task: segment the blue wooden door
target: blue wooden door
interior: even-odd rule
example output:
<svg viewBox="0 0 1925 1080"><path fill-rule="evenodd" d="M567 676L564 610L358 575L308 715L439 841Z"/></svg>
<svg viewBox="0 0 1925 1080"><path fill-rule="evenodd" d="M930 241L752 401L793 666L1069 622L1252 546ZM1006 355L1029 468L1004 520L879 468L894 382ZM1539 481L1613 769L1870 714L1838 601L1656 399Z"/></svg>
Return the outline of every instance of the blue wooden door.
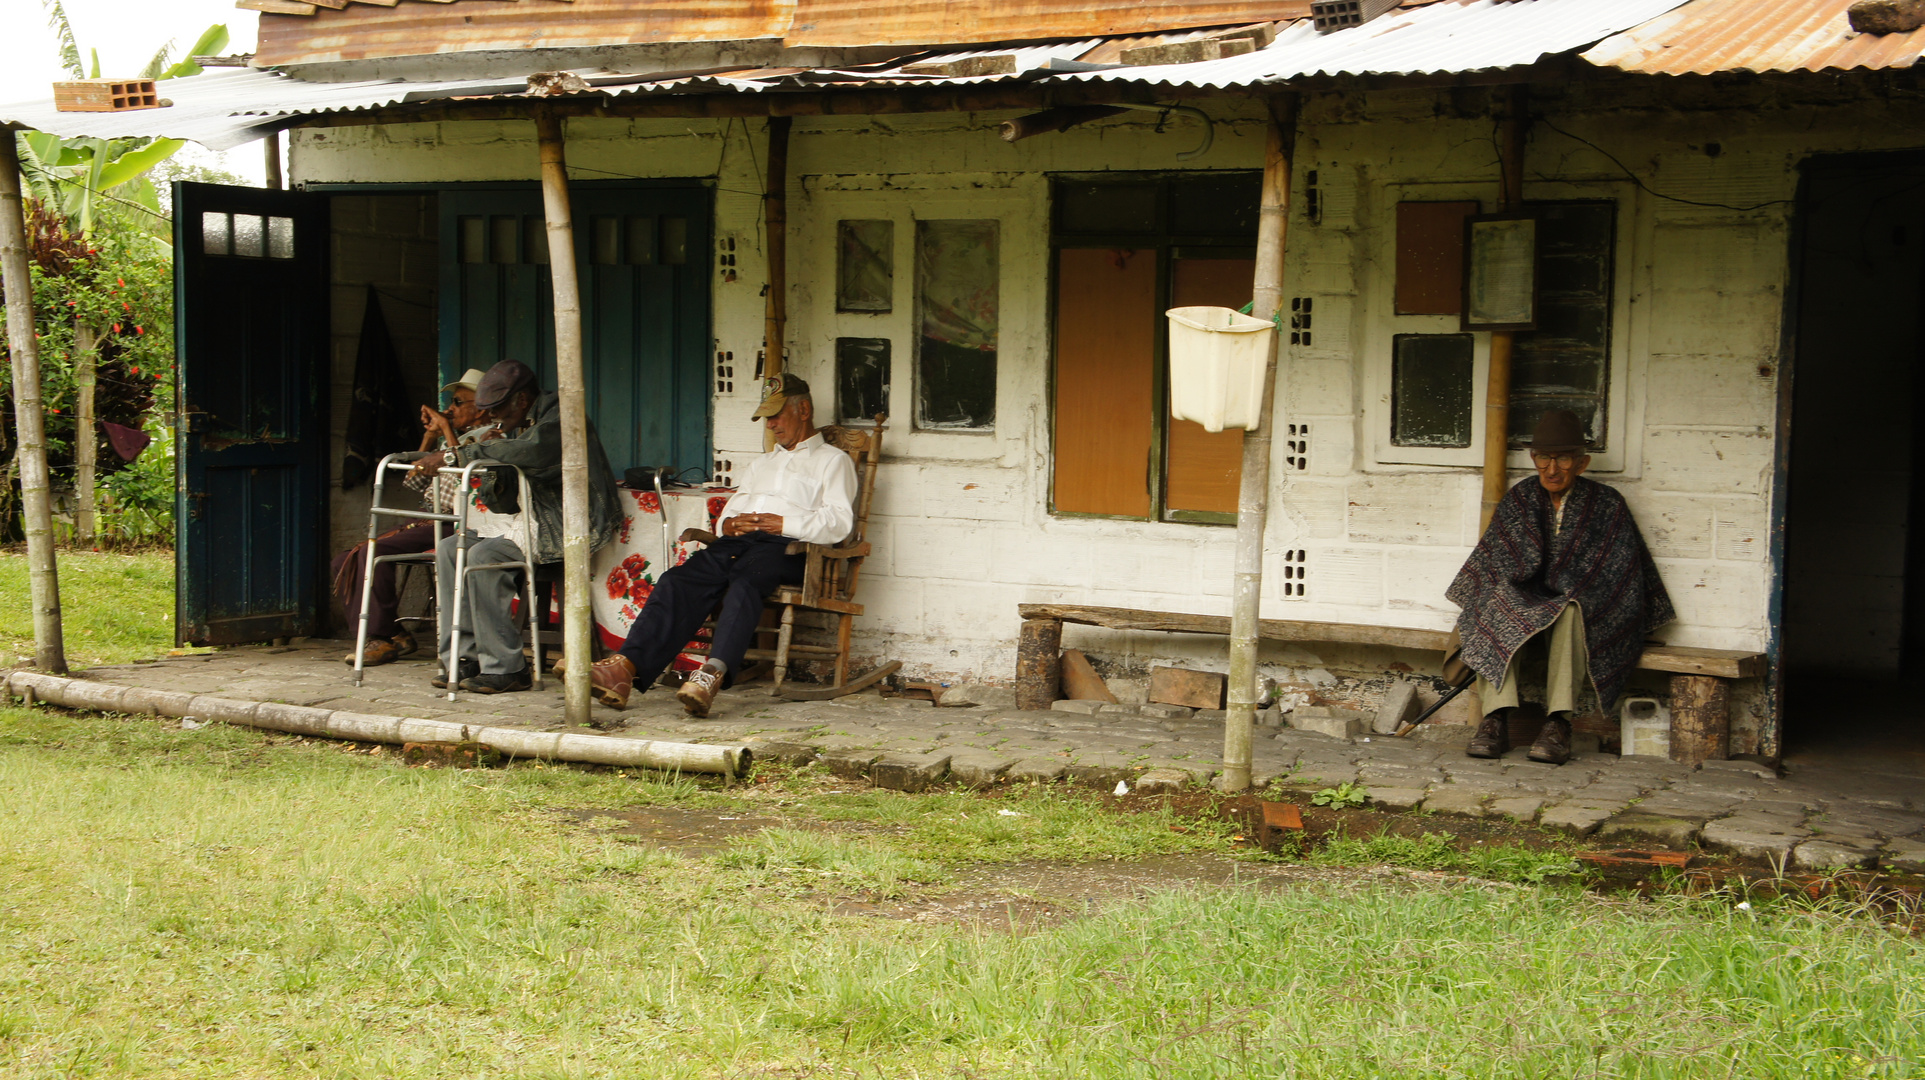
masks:
<svg viewBox="0 0 1925 1080"><path fill-rule="evenodd" d="M326 352L328 341L327 210L324 198L298 193L178 182L174 185L177 356L180 452L177 512L177 639L194 644L231 644L315 633L322 573L327 476Z"/></svg>
<svg viewBox="0 0 1925 1080"><path fill-rule="evenodd" d="M584 358L590 417L617 473L635 465L664 465L705 472L711 460L708 380L710 195L705 187L586 183L571 185L583 310ZM441 367L445 378L511 358L527 363L540 374L544 388L555 388L551 282L539 191L529 188L450 189L441 193Z"/></svg>

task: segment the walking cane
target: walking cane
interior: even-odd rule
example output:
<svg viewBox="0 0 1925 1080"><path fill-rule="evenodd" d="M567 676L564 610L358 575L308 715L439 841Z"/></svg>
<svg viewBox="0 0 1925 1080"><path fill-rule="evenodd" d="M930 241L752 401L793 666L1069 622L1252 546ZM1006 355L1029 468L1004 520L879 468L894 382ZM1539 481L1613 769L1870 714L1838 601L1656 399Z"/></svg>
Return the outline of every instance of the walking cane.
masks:
<svg viewBox="0 0 1925 1080"><path fill-rule="evenodd" d="M1420 714L1416 719L1399 727L1395 734L1399 737L1406 737L1420 725L1452 700L1475 680L1477 674L1473 671L1468 673L1436 702Z"/></svg>

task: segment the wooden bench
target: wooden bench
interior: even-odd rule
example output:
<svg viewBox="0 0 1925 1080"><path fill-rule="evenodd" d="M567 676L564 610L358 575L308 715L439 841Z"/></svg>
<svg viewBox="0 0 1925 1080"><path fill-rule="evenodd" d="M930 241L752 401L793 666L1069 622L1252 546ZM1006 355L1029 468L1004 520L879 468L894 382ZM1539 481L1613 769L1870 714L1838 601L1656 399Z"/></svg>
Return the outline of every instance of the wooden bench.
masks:
<svg viewBox="0 0 1925 1080"><path fill-rule="evenodd" d="M1729 680L1764 676L1766 659L1761 653L1680 646L1647 645L1638 664L1639 669L1671 673L1672 759L1690 764L1729 756ZM1048 709L1060 692L1062 627L1067 623L1130 631L1150 631L1228 636L1230 617L1063 604L1023 604L1018 609L1022 619L1016 675L1017 705L1025 709ZM1425 651L1442 654L1450 635L1444 631L1371 625L1260 619L1258 633L1261 640L1369 645Z"/></svg>

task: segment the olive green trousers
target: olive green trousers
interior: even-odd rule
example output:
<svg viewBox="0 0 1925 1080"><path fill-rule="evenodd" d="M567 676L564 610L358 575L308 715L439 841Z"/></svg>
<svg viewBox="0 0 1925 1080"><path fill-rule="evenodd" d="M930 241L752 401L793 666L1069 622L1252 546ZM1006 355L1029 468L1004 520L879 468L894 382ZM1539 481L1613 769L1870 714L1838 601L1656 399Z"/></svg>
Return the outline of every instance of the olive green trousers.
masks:
<svg viewBox="0 0 1925 1080"><path fill-rule="evenodd" d="M1543 657L1546 676L1545 707L1547 714L1575 713L1578 699L1590 679L1582 613L1578 604L1573 602L1568 604L1553 624L1527 641L1512 657L1501 689L1494 687L1480 675L1474 682L1484 715L1519 705L1518 691L1521 669L1527 664L1535 669L1538 657Z"/></svg>

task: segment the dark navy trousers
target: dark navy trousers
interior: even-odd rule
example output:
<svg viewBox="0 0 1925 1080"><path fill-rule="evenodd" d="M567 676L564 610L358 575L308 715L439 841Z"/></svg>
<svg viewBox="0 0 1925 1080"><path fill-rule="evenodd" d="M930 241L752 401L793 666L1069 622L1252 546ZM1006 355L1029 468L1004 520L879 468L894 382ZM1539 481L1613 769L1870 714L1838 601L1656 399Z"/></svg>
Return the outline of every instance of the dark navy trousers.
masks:
<svg viewBox="0 0 1925 1080"><path fill-rule="evenodd" d="M636 689L650 688L689 642L718 601L722 603L709 656L726 664L731 678L740 671L766 598L782 585L800 585L807 561L804 555L788 555L785 549L792 539L765 533L721 538L662 575L618 651L634 665Z"/></svg>

